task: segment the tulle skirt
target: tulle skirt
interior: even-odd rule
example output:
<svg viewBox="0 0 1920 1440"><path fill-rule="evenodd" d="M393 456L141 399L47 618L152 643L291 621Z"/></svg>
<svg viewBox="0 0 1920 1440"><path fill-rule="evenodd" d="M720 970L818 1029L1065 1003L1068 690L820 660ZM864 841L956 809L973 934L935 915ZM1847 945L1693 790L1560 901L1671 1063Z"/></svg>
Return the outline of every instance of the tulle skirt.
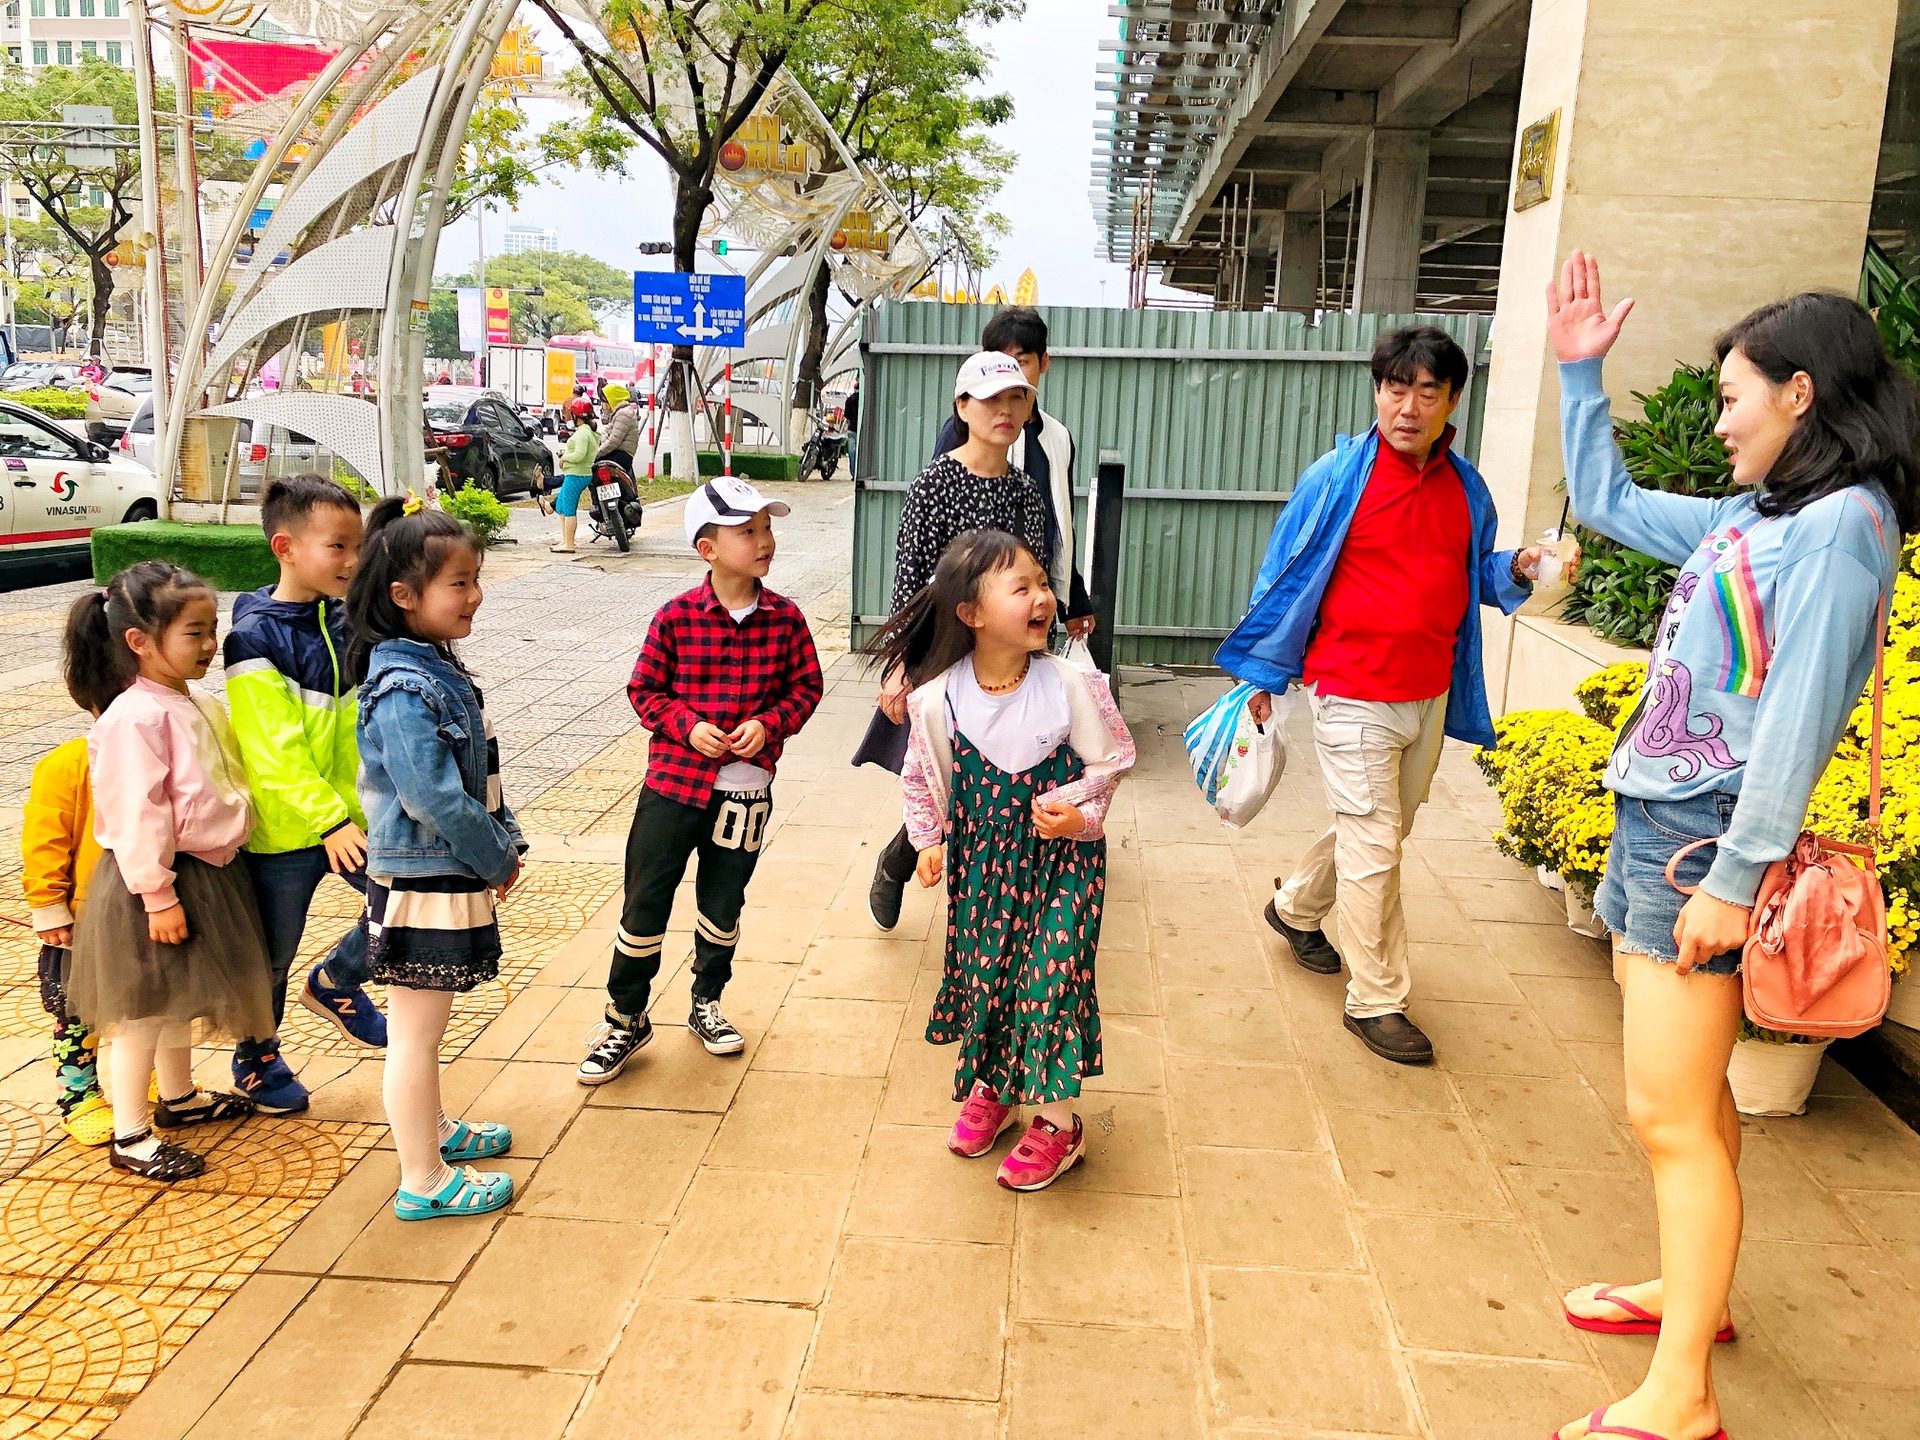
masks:
<svg viewBox="0 0 1920 1440"><path fill-rule="evenodd" d="M237 862L219 868L185 854L177 855L175 888L185 912L189 938L179 945L152 942L143 902L127 889L113 853L103 854L78 920L64 982L69 1010L105 1036L123 1022L155 1018L174 1023L199 1021L229 1039L266 1039L275 1033L264 932L245 867Z"/></svg>

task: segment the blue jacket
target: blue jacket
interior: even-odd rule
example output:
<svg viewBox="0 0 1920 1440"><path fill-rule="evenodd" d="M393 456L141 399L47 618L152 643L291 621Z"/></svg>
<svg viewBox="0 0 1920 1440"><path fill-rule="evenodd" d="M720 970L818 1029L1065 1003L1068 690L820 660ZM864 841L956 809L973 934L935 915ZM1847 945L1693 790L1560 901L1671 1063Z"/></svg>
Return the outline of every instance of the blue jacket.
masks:
<svg viewBox="0 0 1920 1440"><path fill-rule="evenodd" d="M1253 589L1247 614L1217 650L1216 663L1230 674L1276 694L1301 677L1305 652L1317 620L1320 603L1373 466L1379 442L1377 429L1360 438L1344 436L1300 476L1277 521ZM1510 614L1528 598L1532 587L1514 583L1510 571L1513 550L1493 550L1497 521L1491 496L1481 475L1456 452L1451 457L1465 492L1474 540L1473 562L1468 566L1469 600L1457 633L1445 723L1446 735L1484 747L1496 743L1484 683L1479 605L1487 602Z"/></svg>
<svg viewBox="0 0 1920 1440"><path fill-rule="evenodd" d="M480 698L468 678L431 645L415 640L390 640L375 645L360 693L358 731L361 762L358 791L368 819L368 874L385 876L470 875L494 885L505 883L525 846L517 823L503 799L493 811L486 804L491 764Z"/></svg>

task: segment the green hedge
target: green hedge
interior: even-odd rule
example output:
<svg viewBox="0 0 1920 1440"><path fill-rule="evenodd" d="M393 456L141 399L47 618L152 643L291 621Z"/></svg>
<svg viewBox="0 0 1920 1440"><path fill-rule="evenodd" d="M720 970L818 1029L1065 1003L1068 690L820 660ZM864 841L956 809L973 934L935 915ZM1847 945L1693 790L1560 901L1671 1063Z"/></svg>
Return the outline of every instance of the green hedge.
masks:
<svg viewBox="0 0 1920 1440"><path fill-rule="evenodd" d="M65 419L79 419L85 416L88 396L84 390L72 390L55 387L44 387L7 393L7 398L52 418Z"/></svg>
<svg viewBox="0 0 1920 1440"><path fill-rule="evenodd" d="M751 452L743 452L736 450L733 454L733 473L742 478L753 480L786 481L798 480L799 456L794 454ZM718 476L721 472L721 455L716 451L700 451L699 456L700 473L704 476Z"/></svg>
<svg viewBox="0 0 1920 1440"><path fill-rule="evenodd" d="M104 585L128 566L149 559L166 560L190 570L222 591L252 590L278 581L279 569L260 526L146 521L94 529L91 548L94 583Z"/></svg>

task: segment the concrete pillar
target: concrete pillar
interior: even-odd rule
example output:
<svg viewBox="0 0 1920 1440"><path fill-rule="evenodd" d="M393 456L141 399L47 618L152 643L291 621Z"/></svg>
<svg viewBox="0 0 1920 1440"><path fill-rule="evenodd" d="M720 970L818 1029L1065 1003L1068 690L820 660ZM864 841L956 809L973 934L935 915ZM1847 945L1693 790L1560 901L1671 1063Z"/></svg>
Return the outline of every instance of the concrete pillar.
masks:
<svg viewBox="0 0 1920 1440"><path fill-rule="evenodd" d="M1428 138L1425 131L1374 130L1369 137L1366 179L1360 216L1354 308L1361 313L1405 313L1414 311L1428 172Z"/></svg>
<svg viewBox="0 0 1920 1440"><path fill-rule="evenodd" d="M1899 0L1838 0L1791 15L1741 0L1606 0L1536 0L1518 109L1521 127L1560 110L1558 150L1550 199L1507 216L1480 463L1501 509L1503 537L1534 534L1557 518L1561 502L1557 371L1545 334L1545 285L1575 246L1599 256L1606 302L1632 296L1636 306L1606 368L1616 411L1636 414L1629 392L1651 390L1667 379L1676 363L1710 361L1712 337L1760 303L1808 289L1856 290L1875 174ZM1649 56L1666 56L1657 86L1649 87Z"/></svg>
<svg viewBox="0 0 1920 1440"><path fill-rule="evenodd" d="M1321 255L1320 216L1316 213L1287 212L1279 236L1279 253L1274 284L1273 303L1277 309L1311 310L1317 304Z"/></svg>
<svg viewBox="0 0 1920 1440"><path fill-rule="evenodd" d="M1606 302L1632 296L1637 304L1606 368L1616 413L1638 413L1630 394L1663 384L1678 361L1709 361L1714 334L1761 303L1814 287L1854 292L1864 248L1899 0L1839 0L1790 12L1741 0L1534 0L1519 107L1521 128L1560 111L1551 196L1507 217L1480 460L1499 509L1502 543L1513 544L1557 521L1562 503L1557 370L1545 333L1545 287L1571 248L1599 256ZM1515 639L1512 681L1492 671L1509 654L1508 627L1488 621L1490 686L1495 702L1524 703L1522 640Z"/></svg>

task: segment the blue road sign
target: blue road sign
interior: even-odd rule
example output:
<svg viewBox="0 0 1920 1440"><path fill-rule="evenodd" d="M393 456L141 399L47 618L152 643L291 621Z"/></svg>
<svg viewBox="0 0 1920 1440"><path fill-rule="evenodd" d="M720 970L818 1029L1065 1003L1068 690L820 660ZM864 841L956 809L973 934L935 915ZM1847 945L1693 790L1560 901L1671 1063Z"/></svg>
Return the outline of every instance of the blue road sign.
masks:
<svg viewBox="0 0 1920 1440"><path fill-rule="evenodd" d="M677 344L723 347L742 347L746 338L746 285L744 276L725 274L691 274L674 271L641 271L634 274L634 338L636 343Z"/></svg>

